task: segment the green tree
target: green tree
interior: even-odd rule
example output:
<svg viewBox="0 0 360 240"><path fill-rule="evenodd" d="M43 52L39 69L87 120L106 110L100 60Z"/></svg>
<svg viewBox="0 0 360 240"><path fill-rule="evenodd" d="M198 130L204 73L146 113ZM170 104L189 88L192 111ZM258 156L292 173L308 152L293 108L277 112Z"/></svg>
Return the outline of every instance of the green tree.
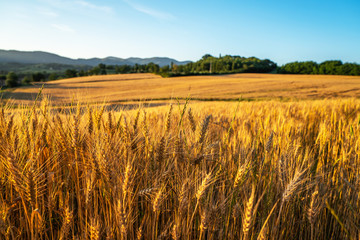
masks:
<svg viewBox="0 0 360 240"><path fill-rule="evenodd" d="M209 58L212 58L213 56L209 54L205 54L202 58L202 60L205 60Z"/></svg>
<svg viewBox="0 0 360 240"><path fill-rule="evenodd" d="M99 75L100 74L100 70L102 70L97 66L93 67L90 71L89 69L89 75Z"/></svg>
<svg viewBox="0 0 360 240"><path fill-rule="evenodd" d="M80 77L85 76L87 76L87 74L84 70L80 70L78 74Z"/></svg>
<svg viewBox="0 0 360 240"><path fill-rule="evenodd" d="M166 66L161 67L160 71L164 73L167 72L171 71L170 70L170 69L169 65L164 65Z"/></svg>
<svg viewBox="0 0 360 240"><path fill-rule="evenodd" d="M156 64L152 62L151 62L147 64L146 67L146 72L153 73L158 73L160 69L159 65Z"/></svg>
<svg viewBox="0 0 360 240"><path fill-rule="evenodd" d="M58 77L56 73L51 73L53 74L50 74L48 78L50 81L55 80L57 80Z"/></svg>
<svg viewBox="0 0 360 240"><path fill-rule="evenodd" d="M65 77L68 78L78 77L77 76L77 71L74 69L67 69L65 73Z"/></svg>
<svg viewBox="0 0 360 240"><path fill-rule="evenodd" d="M24 85L29 85L31 81L31 78L29 76L25 76L21 81L21 84Z"/></svg>
<svg viewBox="0 0 360 240"><path fill-rule="evenodd" d="M323 62L320 64L320 68L323 74L331 74L333 75L340 74L341 70L342 62L337 60L333 60L331 61L327 61Z"/></svg>
<svg viewBox="0 0 360 240"><path fill-rule="evenodd" d="M107 73L106 69L106 65L101 63L99 64L98 65L98 66L100 70L100 75L106 75Z"/></svg>
<svg viewBox="0 0 360 240"><path fill-rule="evenodd" d="M160 72L159 74L163 77L169 77L170 75L170 66L168 65L166 65L160 68Z"/></svg>
<svg viewBox="0 0 360 240"><path fill-rule="evenodd" d="M115 72L118 74L123 73L121 74L126 73L130 73L132 70L132 66L128 65L119 65L121 66L116 66L115 68Z"/></svg>
<svg viewBox="0 0 360 240"><path fill-rule="evenodd" d="M45 76L46 75L40 72L36 72L38 73L33 73L32 76L32 81L37 82L44 81L46 80Z"/></svg>
<svg viewBox="0 0 360 240"><path fill-rule="evenodd" d="M6 77L5 84L6 87L16 87L18 84L18 76L13 72L9 72Z"/></svg>

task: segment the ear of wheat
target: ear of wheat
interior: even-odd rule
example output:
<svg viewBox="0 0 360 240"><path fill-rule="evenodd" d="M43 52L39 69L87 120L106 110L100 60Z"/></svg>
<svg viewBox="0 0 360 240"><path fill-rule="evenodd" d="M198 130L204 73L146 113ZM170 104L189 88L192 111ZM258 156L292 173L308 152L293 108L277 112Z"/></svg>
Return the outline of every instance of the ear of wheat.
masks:
<svg viewBox="0 0 360 240"><path fill-rule="evenodd" d="M255 186L253 185L252 189L251 194L246 204L245 213L243 219L242 227L243 233L243 239L249 239L249 234L253 219L253 211L255 200Z"/></svg>

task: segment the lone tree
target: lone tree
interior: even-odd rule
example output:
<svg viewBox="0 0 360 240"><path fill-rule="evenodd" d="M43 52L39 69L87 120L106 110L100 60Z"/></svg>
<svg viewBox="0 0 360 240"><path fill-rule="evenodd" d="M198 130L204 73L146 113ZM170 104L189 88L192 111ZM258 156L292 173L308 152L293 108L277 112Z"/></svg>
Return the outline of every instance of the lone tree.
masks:
<svg viewBox="0 0 360 240"><path fill-rule="evenodd" d="M9 72L6 77L5 84L6 87L16 87L18 84L18 76L13 72Z"/></svg>

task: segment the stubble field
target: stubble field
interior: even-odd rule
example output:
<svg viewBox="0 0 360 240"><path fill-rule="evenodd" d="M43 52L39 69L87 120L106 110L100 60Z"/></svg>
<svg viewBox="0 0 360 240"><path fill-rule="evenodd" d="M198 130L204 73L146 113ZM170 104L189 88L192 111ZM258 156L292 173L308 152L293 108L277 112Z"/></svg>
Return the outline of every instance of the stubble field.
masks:
<svg viewBox="0 0 360 240"><path fill-rule="evenodd" d="M43 93L50 95L53 103L58 104L68 103L75 99L89 103L106 101L115 103L120 102L136 100L168 100L178 98L185 98L189 96L195 99L212 100L235 100L241 98L246 100L277 99L315 99L341 97L355 97L360 95L360 77L346 76L302 75L255 74L238 74L211 76L194 76L170 78L165 78L152 74L125 74L121 75L116 75L94 76L45 82ZM9 93L5 93L3 97L14 99L14 103L32 104L42 84L40 83L32 86L19 88Z"/></svg>

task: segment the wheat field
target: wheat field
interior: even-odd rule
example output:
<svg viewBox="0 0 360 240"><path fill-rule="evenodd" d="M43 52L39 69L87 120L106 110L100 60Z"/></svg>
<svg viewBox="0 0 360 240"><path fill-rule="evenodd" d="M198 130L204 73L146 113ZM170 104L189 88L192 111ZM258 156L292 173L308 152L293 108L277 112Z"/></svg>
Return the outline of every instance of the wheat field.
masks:
<svg viewBox="0 0 360 240"><path fill-rule="evenodd" d="M237 74L206 76L191 76L183 77L165 78L152 74L121 74L117 75L93 76L51 81L44 83L44 94L51 96L52 103L57 105L68 104L75 100L90 103L96 103L105 101L109 103L114 103L143 100L168 100L178 98L184 99L190 95L193 99L206 100L235 100L241 98L248 100L289 99L315 99L345 97L356 97L360 95L360 76L301 75L259 74ZM39 89L43 83L37 83L30 86L18 88L12 91L4 93L4 98L12 99L13 104L26 104L31 105L36 97Z"/></svg>
<svg viewBox="0 0 360 240"><path fill-rule="evenodd" d="M8 105L2 106L0 113L0 239L360 239L360 199L360 159L360 102L356 99L344 99L286 102L273 101L253 102L212 102L198 103L187 100L181 104L173 100L170 105L153 108L140 107L129 111L110 110L104 105L84 105L80 103L69 111L53 111L48 100L44 98L39 107L35 104L31 108L13 109Z"/></svg>

